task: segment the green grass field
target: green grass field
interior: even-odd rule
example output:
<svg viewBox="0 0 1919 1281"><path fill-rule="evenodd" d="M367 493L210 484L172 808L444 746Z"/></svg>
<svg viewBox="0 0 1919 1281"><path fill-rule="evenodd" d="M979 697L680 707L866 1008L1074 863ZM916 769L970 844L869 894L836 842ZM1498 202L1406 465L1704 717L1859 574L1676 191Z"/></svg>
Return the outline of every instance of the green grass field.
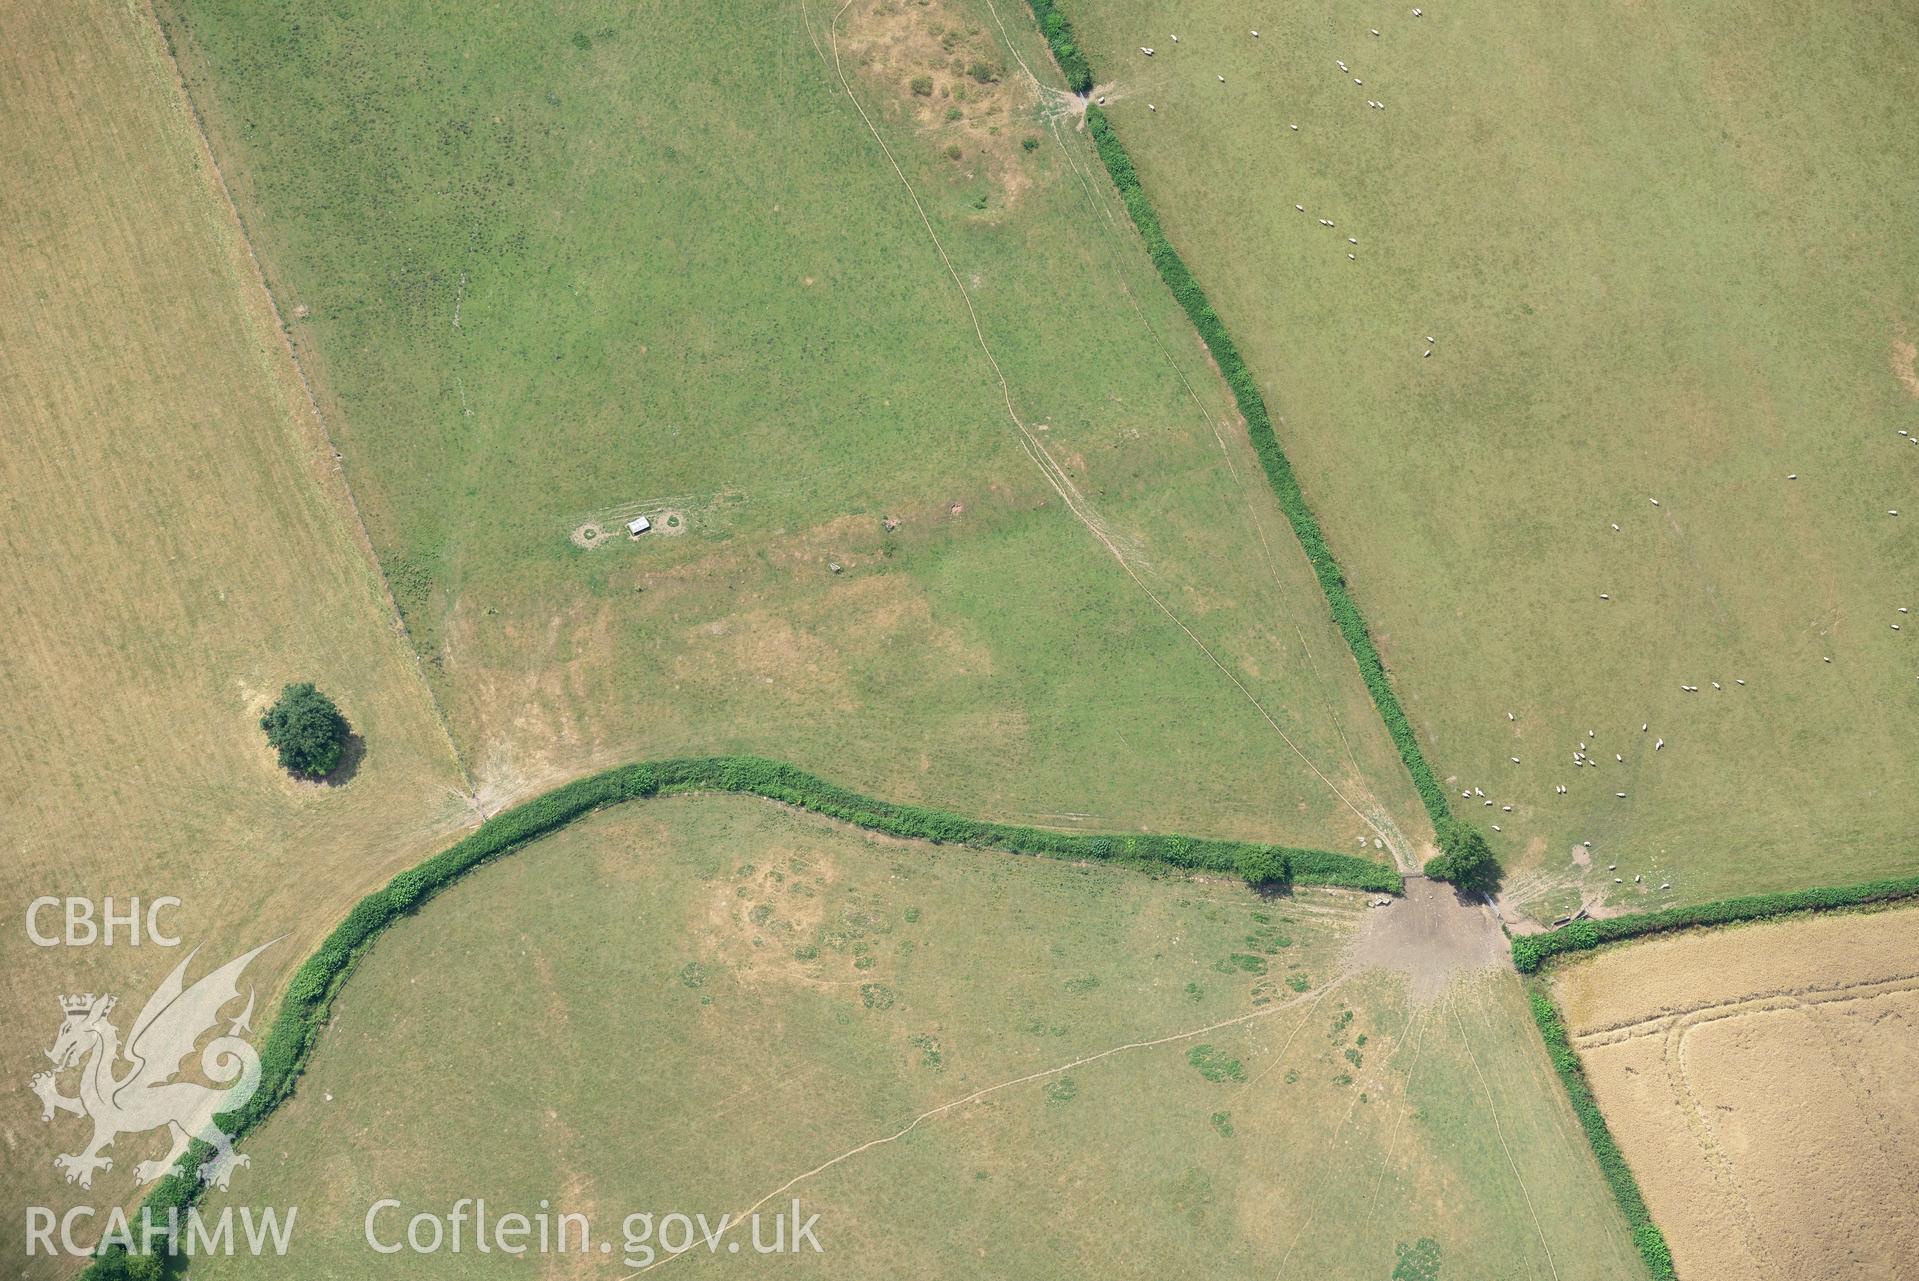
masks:
<svg viewBox="0 0 1919 1281"><path fill-rule="evenodd" d="M364 1215L376 1199L443 1214L457 1197L586 1213L615 1256L538 1260L541 1273L621 1276L619 1224L629 1212L738 1212L809 1170L787 1193L819 1215L824 1252L803 1270L836 1276L1162 1276L1182 1266L1216 1277L1385 1279L1401 1244L1435 1243L1447 1276L1634 1276L1630 1245L1525 1017L1513 975L1464 973L1429 1004L1412 1005L1404 976L1354 968L1345 956L1374 916L1344 891L1265 900L1240 886L879 839L744 797L644 801L598 815L476 874L383 938L350 981L297 1096L252 1138L229 1204L300 1206L295 1245L284 1263L196 1261L194 1276L350 1277L380 1264L406 1276L468 1275L503 1258L375 1256L363 1240ZM683 1258L682 1269L785 1268L795 1261L735 1259Z"/></svg>
<svg viewBox="0 0 1919 1281"><path fill-rule="evenodd" d="M1250 361L1438 773L1451 779L1464 815L1497 825L1516 900L1551 915L1587 896L1635 907L1909 871L1919 830L1918 627L1911 618L1919 450L1898 429L1919 430L1911 214L1919 188L1906 143L1919 128L1910 78L1915 15L1899 4L1433 5L1424 16L1227 3L1196 14L1161 0L1080 0L1066 5L1109 95L1108 110L1168 228ZM1595 842L1589 871L1567 859L1581 840ZM1572 765L1582 742L1598 766Z"/></svg>
<svg viewBox="0 0 1919 1281"><path fill-rule="evenodd" d="M487 13L365 4L306 10L185 0L161 8L344 451L378 551L486 799L499 801L618 760L682 752L765 751L882 795L1040 823L1262 836L1346 849L1379 836L1415 856L1425 821L1205 357L1122 226L1086 146L1019 68L984 3L738 6L657 12L594 4ZM1010 26L1022 58L1047 68L1030 22ZM661 527L636 544L617 525L639 510ZM901 172L839 86L842 70ZM612 533L582 549L569 536L591 521ZM967 299L1008 391L982 352Z"/></svg>

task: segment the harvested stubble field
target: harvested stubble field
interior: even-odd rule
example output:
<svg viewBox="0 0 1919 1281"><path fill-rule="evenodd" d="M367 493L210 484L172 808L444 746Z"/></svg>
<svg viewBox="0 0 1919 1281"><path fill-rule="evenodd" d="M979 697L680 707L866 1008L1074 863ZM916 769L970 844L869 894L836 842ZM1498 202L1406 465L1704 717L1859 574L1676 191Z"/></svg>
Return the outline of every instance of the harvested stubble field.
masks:
<svg viewBox="0 0 1919 1281"><path fill-rule="evenodd" d="M855 1278L871 1276L1226 1277L1383 1281L1404 1249L1441 1260L1441 1276L1615 1279L1636 1274L1631 1246L1528 1022L1515 978L1492 969L1429 972L1423 1001L1391 967L1414 960L1375 933L1411 903L1369 912L1361 895L1325 890L1265 899L1234 882L1170 877L879 838L747 797L689 796L606 810L473 875L381 938L348 984L298 1094L245 1144L254 1162L222 1204L299 1204L300 1242L284 1261L199 1260L194 1276L357 1278L375 1266L412 1279L528 1266L497 1254L376 1257L363 1241L365 1215L376 1199L400 1200L375 1223L383 1245L417 1211L444 1215L458 1197L484 1197L492 1208L583 1212L614 1255L539 1259L540 1274L622 1277L620 1223L631 1212L738 1213L764 1197L817 1212L824 1255L780 1260L688 1255L674 1266L704 1275L751 1267Z"/></svg>
<svg viewBox="0 0 1919 1281"><path fill-rule="evenodd" d="M87 1133L81 1119L45 1125L26 1086L61 1024L61 993L116 992L128 1019L190 945L225 958L284 934L252 971L262 1000L366 889L448 842L470 816L452 749L397 629L234 222L215 185L151 17L126 5L0 5L0 485L0 597L8 614L0 660L0 1028L0 1074L11 1100L0 1118L0 1268L17 1276L21 1205L113 1204L133 1196L132 1166L165 1150L163 1135L125 1136L113 1151L117 1172L86 1192L66 1186L51 1161ZM365 745L355 772L328 785L295 782L279 770L256 722L284 682L313 678L338 699ZM26 937L27 904L39 896L151 900L161 894L183 900L157 922L184 947L131 946L123 924L111 947L35 947ZM42 933L64 932L57 907L37 919Z"/></svg>
<svg viewBox="0 0 1919 1281"><path fill-rule="evenodd" d="M1919 1076L1919 910L1902 908L1869 914L1842 913L1685 934L1628 944L1560 965L1550 979L1592 1087L1685 1277L1806 1279L1901 1277L1919 1255L1919 1105L1910 1086Z"/></svg>
<svg viewBox="0 0 1919 1281"><path fill-rule="evenodd" d="M1549 920L1584 900L1634 909L1909 872L1919 816L1919 629L1910 568L1918 559L1919 429L1911 356L1919 329L1919 259L1909 251L1919 180L1907 142L1919 132L1910 51L1919 41L1919 12L1907 3L1453 3L1368 15L1331 3L1286 10L1241 0L1195 8L1169 0L1066 0L1150 199L1249 361L1436 769L1490 827L1521 907ZM1599 857L1582 867L1567 854L1590 838Z"/></svg>
<svg viewBox="0 0 1919 1281"><path fill-rule="evenodd" d="M1414 859L1431 832L1213 371L1129 234L1066 103L1026 76L1046 53L1017 10L1006 36L981 0L695 6L327 7L165 0L160 10L340 439L382 563L489 803L622 759L758 750L880 795L1020 821L1273 839L1354 850L1362 837ZM670 510L684 516L684 536L625 539L617 521Z"/></svg>

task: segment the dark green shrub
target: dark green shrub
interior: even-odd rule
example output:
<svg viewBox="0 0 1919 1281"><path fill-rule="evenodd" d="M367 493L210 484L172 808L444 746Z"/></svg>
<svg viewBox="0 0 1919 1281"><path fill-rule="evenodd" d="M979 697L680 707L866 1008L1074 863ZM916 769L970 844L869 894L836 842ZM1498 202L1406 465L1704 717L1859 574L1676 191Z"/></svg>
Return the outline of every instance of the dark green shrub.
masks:
<svg viewBox="0 0 1919 1281"><path fill-rule="evenodd" d="M1425 863L1424 872L1429 878L1447 882L1468 893L1491 894L1499 889L1501 869L1482 833L1470 824L1454 819L1445 819L1436 824L1442 852Z"/></svg>
<svg viewBox="0 0 1919 1281"><path fill-rule="evenodd" d="M341 763L349 731L348 723L335 704L309 681L285 686L281 696L260 722L270 745L276 749L281 767L297 775L318 779L332 773Z"/></svg>
<svg viewBox="0 0 1919 1281"><path fill-rule="evenodd" d="M1040 141L1037 137L1029 135L1022 139L1022 148L1029 153L1037 150L1040 145Z"/></svg>
<svg viewBox="0 0 1919 1281"><path fill-rule="evenodd" d="M1289 869L1285 854L1276 847L1247 847L1241 853L1237 861L1237 872L1253 887L1283 884L1289 879Z"/></svg>
<svg viewBox="0 0 1919 1281"><path fill-rule="evenodd" d="M912 78L910 82L910 89L913 95L923 97L930 97L934 89L934 83L931 77L923 75Z"/></svg>
<svg viewBox="0 0 1919 1281"><path fill-rule="evenodd" d="M1091 91L1094 81L1091 69L1077 42L1071 25L1051 0L1028 0L1042 32L1070 88L1076 93L1085 94Z"/></svg>
<svg viewBox="0 0 1919 1281"><path fill-rule="evenodd" d="M999 82L1002 75L1002 68L996 64L980 61L974 61L966 67L966 74L977 83L986 84Z"/></svg>

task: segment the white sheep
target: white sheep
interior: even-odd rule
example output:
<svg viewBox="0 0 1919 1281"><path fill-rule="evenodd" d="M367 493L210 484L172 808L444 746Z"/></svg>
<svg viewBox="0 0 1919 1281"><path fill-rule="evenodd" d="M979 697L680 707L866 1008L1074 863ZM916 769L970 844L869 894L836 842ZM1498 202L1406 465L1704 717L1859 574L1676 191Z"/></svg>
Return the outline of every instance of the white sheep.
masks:
<svg viewBox="0 0 1919 1281"><path fill-rule="evenodd" d="M1665 741L1663 737L1656 739L1655 747L1655 751L1663 750Z"/></svg>
<svg viewBox="0 0 1919 1281"><path fill-rule="evenodd" d="M1155 51L1154 48L1142 46L1140 50L1142 54L1149 57L1154 56Z"/></svg>
<svg viewBox="0 0 1919 1281"><path fill-rule="evenodd" d="M1519 764L1521 759L1516 756L1509 758L1512 764Z"/></svg>

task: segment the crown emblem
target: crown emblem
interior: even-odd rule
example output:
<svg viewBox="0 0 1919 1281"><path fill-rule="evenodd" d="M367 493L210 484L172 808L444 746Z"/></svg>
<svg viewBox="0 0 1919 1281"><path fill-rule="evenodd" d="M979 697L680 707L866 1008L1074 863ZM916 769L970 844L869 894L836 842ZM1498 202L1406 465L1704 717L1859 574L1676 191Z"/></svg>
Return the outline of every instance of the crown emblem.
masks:
<svg viewBox="0 0 1919 1281"><path fill-rule="evenodd" d="M93 993L69 995L60 997L60 1004L64 1013L71 1014L87 1012L92 1009L96 999ZM110 1005L112 998L107 998Z"/></svg>

